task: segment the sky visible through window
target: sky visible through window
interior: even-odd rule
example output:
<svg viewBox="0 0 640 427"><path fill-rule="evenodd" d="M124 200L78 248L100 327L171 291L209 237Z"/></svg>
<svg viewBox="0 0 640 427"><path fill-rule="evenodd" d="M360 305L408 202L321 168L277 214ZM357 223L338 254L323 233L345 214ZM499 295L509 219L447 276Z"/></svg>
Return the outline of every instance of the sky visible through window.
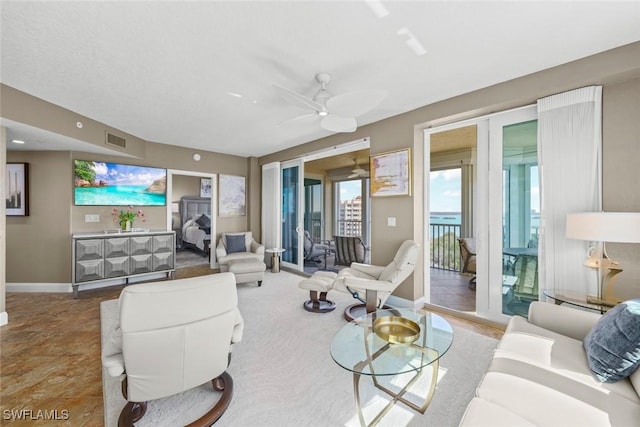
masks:
<svg viewBox="0 0 640 427"><path fill-rule="evenodd" d="M461 209L461 168L450 169L430 172L430 212L441 212L460 213Z"/></svg>
<svg viewBox="0 0 640 427"><path fill-rule="evenodd" d="M361 180L360 179L356 180L346 181L342 181L339 183L340 193L340 201L353 200L357 196L361 196Z"/></svg>
<svg viewBox="0 0 640 427"><path fill-rule="evenodd" d="M430 172L430 212L436 212L461 213L461 168L456 168ZM540 212L540 200L538 166L531 166L531 180L531 210L535 212Z"/></svg>

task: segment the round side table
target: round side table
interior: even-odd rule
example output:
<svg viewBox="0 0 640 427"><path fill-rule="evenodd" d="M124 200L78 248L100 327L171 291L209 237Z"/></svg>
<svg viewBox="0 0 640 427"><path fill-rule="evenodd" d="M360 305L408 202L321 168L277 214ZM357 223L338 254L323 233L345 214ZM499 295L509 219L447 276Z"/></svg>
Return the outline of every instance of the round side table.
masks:
<svg viewBox="0 0 640 427"><path fill-rule="evenodd" d="M284 250L286 249L278 248L272 248L264 250L267 251L265 252L271 253L271 272L274 273L278 273L280 270L280 254L286 251Z"/></svg>

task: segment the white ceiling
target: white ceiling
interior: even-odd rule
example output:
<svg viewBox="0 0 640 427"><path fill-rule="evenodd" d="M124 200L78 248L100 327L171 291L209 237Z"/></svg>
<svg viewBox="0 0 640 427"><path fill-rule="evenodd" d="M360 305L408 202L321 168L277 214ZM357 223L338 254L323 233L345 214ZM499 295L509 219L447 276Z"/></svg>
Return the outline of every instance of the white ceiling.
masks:
<svg viewBox="0 0 640 427"><path fill-rule="evenodd" d="M1 57L0 80L5 84L149 141L244 156L260 156L329 135L315 119L278 126L282 122L307 112L283 99L272 86L276 84L312 97L317 89L315 74L326 71L333 76L328 88L334 95L356 90L383 89L390 93L378 107L357 119L360 126L467 92L640 40L640 1L487 2L373 1L143 2L129 1L1 2ZM423 47L426 53L419 56L410 45ZM9 128L11 134L19 137L19 130Z"/></svg>

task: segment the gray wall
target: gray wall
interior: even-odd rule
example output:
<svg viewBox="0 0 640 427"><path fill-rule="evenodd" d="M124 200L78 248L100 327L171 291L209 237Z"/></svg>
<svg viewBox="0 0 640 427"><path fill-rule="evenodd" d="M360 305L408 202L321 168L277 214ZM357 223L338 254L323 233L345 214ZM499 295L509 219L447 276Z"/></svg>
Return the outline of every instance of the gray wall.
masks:
<svg viewBox="0 0 640 427"><path fill-rule="evenodd" d="M640 212L640 202L638 192L638 180L634 175L637 168L640 148L638 144L638 101L640 94L640 42L638 42L566 64L439 102L384 120L358 128L354 133L334 135L260 158L260 164L296 158L310 152L366 137L371 139L371 155L402 148L413 147L413 197L395 198L373 198L372 203L372 263L377 264L388 264L402 240L411 239L419 241L424 249L423 234L423 196L422 185L424 181L422 129L535 103L537 99L557 93L589 85L603 85L603 147L605 160L604 171L604 190L605 210L627 210ZM423 266L419 265L414 274L396 290L395 295L414 301L424 296ZM630 269L640 265L639 245L628 245L623 249L616 248L617 259ZM619 284L632 282L635 274L622 274ZM396 216L398 226L394 228L387 227L387 217ZM425 79L425 87L415 90L428 90L429 81Z"/></svg>
<svg viewBox="0 0 640 427"><path fill-rule="evenodd" d="M30 166L30 215L26 217L6 217L6 253L7 270L6 283L71 283L71 234L75 232L98 231L114 227L110 214L112 207L74 206L72 197L73 185L73 159L106 161L167 168L178 170L217 174L222 173L248 177L250 162L246 158L198 150L202 159L197 163L192 157L194 150L170 145L145 141L4 85L0 85L0 115L5 118L57 133L104 148L105 132L108 130L127 137L127 149L121 152L131 157L114 156L75 151L6 151L7 161L28 162ZM166 207L144 207L146 219L145 228L166 229ZM249 223L249 216L229 218L218 218L217 232L245 230ZM84 223L85 214L100 214L100 223ZM82 130L75 126L76 120L85 123Z"/></svg>

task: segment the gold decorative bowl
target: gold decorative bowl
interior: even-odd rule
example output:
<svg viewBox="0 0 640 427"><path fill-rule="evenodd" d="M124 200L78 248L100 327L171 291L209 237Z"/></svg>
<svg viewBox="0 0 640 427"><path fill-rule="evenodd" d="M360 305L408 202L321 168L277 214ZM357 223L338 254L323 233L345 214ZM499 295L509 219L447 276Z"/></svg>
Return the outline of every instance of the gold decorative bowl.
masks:
<svg viewBox="0 0 640 427"><path fill-rule="evenodd" d="M373 328L376 335L382 339L391 343L404 344L413 343L418 337L420 333L420 327L416 322L399 316L383 316L375 319L373 323Z"/></svg>

